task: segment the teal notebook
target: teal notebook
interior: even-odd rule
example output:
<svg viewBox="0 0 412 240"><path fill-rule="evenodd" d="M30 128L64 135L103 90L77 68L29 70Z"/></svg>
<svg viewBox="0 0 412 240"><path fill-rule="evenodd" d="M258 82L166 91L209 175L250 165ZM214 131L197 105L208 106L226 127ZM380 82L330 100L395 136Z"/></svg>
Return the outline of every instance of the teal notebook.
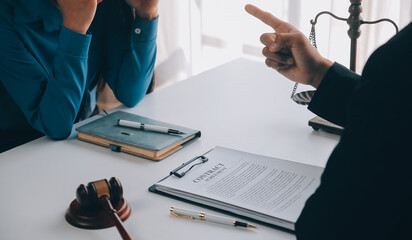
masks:
<svg viewBox="0 0 412 240"><path fill-rule="evenodd" d="M182 148L184 144L193 139L200 137L201 131L151 119L122 111L118 111L76 128L78 132L78 139L84 141L107 147L114 151L123 152L154 160L160 160ZM181 130L185 134L170 134L120 126L118 124L119 119L166 127Z"/></svg>

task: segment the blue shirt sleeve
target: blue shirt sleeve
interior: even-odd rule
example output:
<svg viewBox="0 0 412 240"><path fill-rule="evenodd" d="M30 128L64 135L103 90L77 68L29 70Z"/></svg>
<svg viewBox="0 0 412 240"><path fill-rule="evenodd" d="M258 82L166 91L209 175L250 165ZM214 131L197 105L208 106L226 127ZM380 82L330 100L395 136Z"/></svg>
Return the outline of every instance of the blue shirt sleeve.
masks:
<svg viewBox="0 0 412 240"><path fill-rule="evenodd" d="M125 105L129 107L135 106L145 95L152 79L156 56L157 49L156 44L158 18L151 21L143 20L137 17L129 24L125 23L126 16L119 16L119 11L112 10L107 25L106 53L107 51L106 64L103 73L103 78L109 85L113 91L117 99Z"/></svg>
<svg viewBox="0 0 412 240"><path fill-rule="evenodd" d="M44 49L38 48L32 49L28 49L27 42L23 42L18 30L13 21L10 12L4 11L10 15L0 17L0 80L8 93L17 104L31 126L37 130L55 139L61 139L69 136L79 108L85 87L86 81L88 50L91 39L91 35L85 35L75 32L63 27L58 34L57 48L56 42L52 43L44 42ZM46 47L48 50L53 49L55 52L53 59L38 59L33 56L42 56L42 51L46 51ZM35 40L29 38L28 43ZM49 69L48 64L53 66Z"/></svg>

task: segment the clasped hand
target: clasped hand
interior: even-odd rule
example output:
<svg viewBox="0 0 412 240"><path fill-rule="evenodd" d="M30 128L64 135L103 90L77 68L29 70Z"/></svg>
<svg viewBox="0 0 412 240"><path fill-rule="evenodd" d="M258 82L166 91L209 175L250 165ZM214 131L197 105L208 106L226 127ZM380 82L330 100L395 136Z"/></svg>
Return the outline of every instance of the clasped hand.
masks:
<svg viewBox="0 0 412 240"><path fill-rule="evenodd" d="M85 34L91 23L92 22L96 12L97 6L103 0L53 0L53 1L61 11L63 16L63 25L68 28L74 31ZM126 3L135 10L135 14L141 18L147 20L151 20L155 19L158 15L158 6L159 0L125 0Z"/></svg>
<svg viewBox="0 0 412 240"><path fill-rule="evenodd" d="M131 7L135 9L136 15L143 19L147 20L151 20L155 19L158 15L158 6L159 0L125 0L125 2L129 4Z"/></svg>

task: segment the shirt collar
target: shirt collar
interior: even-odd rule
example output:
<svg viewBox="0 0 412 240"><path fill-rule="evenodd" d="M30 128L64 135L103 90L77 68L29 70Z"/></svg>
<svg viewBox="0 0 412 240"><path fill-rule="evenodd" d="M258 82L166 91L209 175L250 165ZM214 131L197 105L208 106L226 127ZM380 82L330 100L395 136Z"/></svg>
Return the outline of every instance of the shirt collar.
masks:
<svg viewBox="0 0 412 240"><path fill-rule="evenodd" d="M41 20L43 21L44 31L48 32L60 29L63 22L63 18L60 10L55 7L49 0L13 0L14 17L15 23L28 23Z"/></svg>

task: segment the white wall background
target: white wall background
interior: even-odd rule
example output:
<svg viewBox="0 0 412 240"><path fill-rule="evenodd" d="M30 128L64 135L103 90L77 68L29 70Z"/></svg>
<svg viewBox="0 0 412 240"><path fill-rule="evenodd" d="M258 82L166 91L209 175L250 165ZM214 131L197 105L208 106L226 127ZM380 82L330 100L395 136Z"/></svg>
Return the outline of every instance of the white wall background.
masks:
<svg viewBox="0 0 412 240"><path fill-rule="evenodd" d="M253 4L294 25L308 36L311 28L310 22L319 12L325 10L333 12L337 16L345 18L349 17L348 8L350 4L349 0L319 0L313 1L295 0L160 0L160 15L158 37L158 53L156 65L157 81L157 88L163 87L239 57L246 57L262 59L261 53L262 45L259 41L260 34L274 31L245 12L243 7L248 3ZM333 19L327 15L321 15L316 26L318 47L321 54L344 65L349 66L350 41L347 35L348 25L344 22ZM362 16L364 20L370 21L382 18L390 18L402 28L412 20L412 0L364 0L362 4L363 10ZM391 24L383 22L376 25L361 25L362 34L358 40L357 72L361 72L364 64L369 55L380 45L387 41L395 32L394 28Z"/></svg>

